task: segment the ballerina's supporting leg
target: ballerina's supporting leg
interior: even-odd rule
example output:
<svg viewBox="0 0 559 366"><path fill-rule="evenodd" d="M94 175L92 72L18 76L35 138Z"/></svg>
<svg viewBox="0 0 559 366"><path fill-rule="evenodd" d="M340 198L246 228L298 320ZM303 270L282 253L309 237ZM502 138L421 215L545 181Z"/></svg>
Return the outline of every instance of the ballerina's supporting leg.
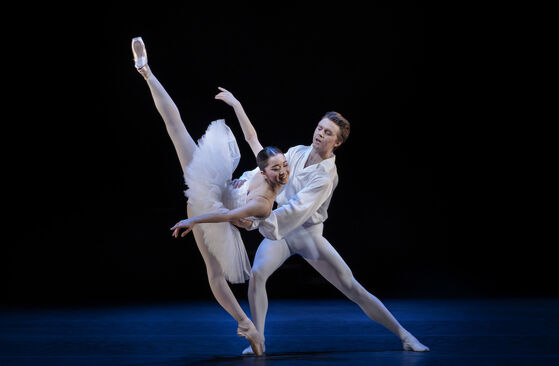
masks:
<svg viewBox="0 0 559 366"><path fill-rule="evenodd" d="M258 332L252 322L246 315L239 304L231 290L225 278L220 264L213 254L209 252L204 243L202 234L199 227L194 227L193 232L196 243L206 265L207 273L210 287L213 294L218 302L238 323L238 335L248 339L256 355L262 355L263 341L262 336ZM157 109L162 117L175 147L184 171L192 159L196 144L188 133L185 126L180 117L179 111L174 103L159 81L150 73L146 79ZM191 217L190 209L188 208L188 216Z"/></svg>
<svg viewBox="0 0 559 366"><path fill-rule="evenodd" d="M209 252L204 244L202 234L199 227L194 227L193 232L197 245L206 265L207 273L211 291L218 302L238 323L238 335L247 339L250 343L256 355L261 355L263 352L263 338L257 330L252 322L246 315L239 304L231 290L226 280L220 265L214 255ZM188 133L185 126L180 117L178 109L168 94L160 83L150 71L146 80L151 91L156 107L163 119L175 147L184 171L192 159L196 144ZM189 209L188 216L191 217Z"/></svg>
<svg viewBox="0 0 559 366"><path fill-rule="evenodd" d="M193 234L199 250L205 262L210 288L214 296L218 302L238 323L238 327L237 334L247 339L256 355L262 355L264 341L263 336L259 333L254 325L244 312L234 295L225 278L220 264L213 254L209 252L203 241L203 237L199 227L195 226L193 229ZM188 216L191 217L190 207L187 207Z"/></svg>
<svg viewBox="0 0 559 366"><path fill-rule="evenodd" d="M194 152L197 146L184 125L177 107L167 92L159 81L153 74L147 63L147 53L143 42L139 36L131 41L137 71L144 77L150 90L154 103L166 126L167 131L175 147L183 172L192 160ZM228 285L220 265L214 255L208 252L207 248L204 244L202 234L199 228L195 227L193 232L197 245L206 265L210 287L217 301L238 323L238 335L248 339L255 354L259 355L263 354L263 346L264 340L252 322L243 311ZM192 216L188 207L188 216Z"/></svg>

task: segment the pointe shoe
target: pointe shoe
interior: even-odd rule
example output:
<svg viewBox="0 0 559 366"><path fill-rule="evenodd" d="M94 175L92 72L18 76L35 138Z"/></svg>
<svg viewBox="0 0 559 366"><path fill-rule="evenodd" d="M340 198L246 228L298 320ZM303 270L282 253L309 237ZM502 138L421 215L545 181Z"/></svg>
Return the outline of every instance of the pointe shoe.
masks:
<svg viewBox="0 0 559 366"><path fill-rule="evenodd" d="M145 48L145 45L141 37L136 37L132 39L132 41L131 45L136 69L139 69L146 65L147 65L147 52Z"/></svg>
<svg viewBox="0 0 559 366"><path fill-rule="evenodd" d="M149 67L147 63L147 53L144 42L141 37L136 37L132 39L131 45L134 61L134 65L138 72L147 79L150 73Z"/></svg>
<svg viewBox="0 0 559 366"><path fill-rule="evenodd" d="M250 344L250 348L252 348L253 353L257 356L263 355L264 351L264 337L260 334L252 323L248 327L244 328L239 325L237 332L238 336L242 337L248 340ZM243 354L250 354L250 352L245 353L246 349L243 352Z"/></svg>

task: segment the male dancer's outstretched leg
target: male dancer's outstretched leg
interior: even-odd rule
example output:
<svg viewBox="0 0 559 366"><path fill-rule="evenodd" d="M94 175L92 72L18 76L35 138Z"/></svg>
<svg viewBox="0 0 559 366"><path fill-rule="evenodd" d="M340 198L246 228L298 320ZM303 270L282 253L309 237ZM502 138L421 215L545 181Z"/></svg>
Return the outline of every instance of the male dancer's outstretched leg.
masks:
<svg viewBox="0 0 559 366"><path fill-rule="evenodd" d="M411 333L404 329L378 298L366 291L355 279L350 269L337 252L326 239L322 237L309 241L311 237L306 237L307 244L299 246L297 251L325 278L362 309L368 317L382 325L398 337L402 342L404 350L419 351L429 351L429 348L420 343ZM268 278L292 253L285 240L274 241L265 239L259 247L256 254L249 284L249 298L251 310L251 315L259 332L264 335L265 320L268 304L265 286ZM243 354L250 353L250 347L243 351ZM317 244L312 246L311 241Z"/></svg>
<svg viewBox="0 0 559 366"><path fill-rule="evenodd" d="M315 259L305 258L307 262L321 274L326 279L351 300L359 306L371 320L375 321L382 325L402 340L403 348L407 350L420 352L429 351L429 348L420 343L414 336L401 325L379 299L364 289L362 285L357 282L348 266L338 253L326 239L322 237L323 243L317 243L319 256Z"/></svg>

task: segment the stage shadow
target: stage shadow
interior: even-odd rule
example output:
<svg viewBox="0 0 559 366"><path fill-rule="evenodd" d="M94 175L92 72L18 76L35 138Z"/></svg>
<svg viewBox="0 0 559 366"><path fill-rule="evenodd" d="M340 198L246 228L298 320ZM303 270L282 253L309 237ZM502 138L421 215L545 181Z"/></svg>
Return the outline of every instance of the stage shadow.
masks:
<svg viewBox="0 0 559 366"><path fill-rule="evenodd" d="M421 366L426 359L427 353L421 353L404 351L400 349L389 349L391 350L326 351L298 352L268 353L260 357L252 356L218 357L208 359L193 361L185 361L185 363L174 363L173 365L195 366L202 365L224 365L228 366L243 365L256 365L260 366L269 365L279 366L284 365L305 365L309 364L340 365L359 364L380 365Z"/></svg>

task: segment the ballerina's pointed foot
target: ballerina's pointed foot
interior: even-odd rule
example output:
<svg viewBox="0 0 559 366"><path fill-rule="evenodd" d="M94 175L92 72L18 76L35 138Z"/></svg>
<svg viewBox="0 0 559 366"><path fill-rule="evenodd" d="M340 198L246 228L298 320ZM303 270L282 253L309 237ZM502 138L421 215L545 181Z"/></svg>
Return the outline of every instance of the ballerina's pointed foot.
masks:
<svg viewBox="0 0 559 366"><path fill-rule="evenodd" d="M402 341L404 350L408 351L421 352L426 352L430 351L430 349L417 340L413 335L409 334L409 335L405 337Z"/></svg>
<svg viewBox="0 0 559 366"><path fill-rule="evenodd" d="M136 37L132 39L131 45L134 61L134 65L138 72L146 79L150 76L150 70L147 61L147 53L144 42L141 37Z"/></svg>
<svg viewBox="0 0 559 366"><path fill-rule="evenodd" d="M240 336L248 340L251 346L243 351L242 355L253 354L259 356L263 355L265 351L264 341L264 337L259 333L252 322L247 326L243 326L239 325L237 332L238 336Z"/></svg>

